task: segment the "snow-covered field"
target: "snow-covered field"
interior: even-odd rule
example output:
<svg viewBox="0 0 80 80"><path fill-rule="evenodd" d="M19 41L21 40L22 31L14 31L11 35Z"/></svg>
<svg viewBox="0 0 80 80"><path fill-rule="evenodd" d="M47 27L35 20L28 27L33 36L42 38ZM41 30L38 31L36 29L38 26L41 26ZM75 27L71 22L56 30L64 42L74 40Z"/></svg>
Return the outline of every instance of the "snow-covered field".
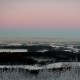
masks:
<svg viewBox="0 0 80 80"><path fill-rule="evenodd" d="M29 50L25 49L0 49L0 52L27 52Z"/></svg>
<svg viewBox="0 0 80 80"><path fill-rule="evenodd" d="M46 70L48 69L42 71L41 69L38 74L38 75L31 74L25 71L25 70L20 72L18 69L14 70L0 71L0 80L80 80L80 68L76 66L77 67L72 67L70 71L65 69L64 70L60 72L61 71L54 71L56 72L50 71Z"/></svg>
<svg viewBox="0 0 80 80"><path fill-rule="evenodd" d="M78 66L80 67L80 62L57 62L59 63L48 64L44 66L32 65L0 65L0 68L13 68L18 69L19 68L32 70L36 70L49 69L55 68L66 67L70 67L75 66L73 67Z"/></svg>

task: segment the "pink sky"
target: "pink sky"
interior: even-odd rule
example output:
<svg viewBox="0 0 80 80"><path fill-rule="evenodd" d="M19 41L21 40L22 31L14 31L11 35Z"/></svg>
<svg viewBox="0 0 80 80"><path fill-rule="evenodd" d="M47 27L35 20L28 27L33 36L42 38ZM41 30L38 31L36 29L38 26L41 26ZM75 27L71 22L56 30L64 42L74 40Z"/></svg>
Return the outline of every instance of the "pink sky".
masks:
<svg viewBox="0 0 80 80"><path fill-rule="evenodd" d="M68 26L72 28L76 26L76 28L79 28L80 26L80 0L41 0L43 1L39 0L0 0L0 27L4 26L6 27L10 26L10 27L14 26L12 27L16 26L19 27L21 24L22 26L25 25L28 29L28 26L33 26L30 28L36 27L34 26L46 27L46 25L49 26L56 28L67 28Z"/></svg>

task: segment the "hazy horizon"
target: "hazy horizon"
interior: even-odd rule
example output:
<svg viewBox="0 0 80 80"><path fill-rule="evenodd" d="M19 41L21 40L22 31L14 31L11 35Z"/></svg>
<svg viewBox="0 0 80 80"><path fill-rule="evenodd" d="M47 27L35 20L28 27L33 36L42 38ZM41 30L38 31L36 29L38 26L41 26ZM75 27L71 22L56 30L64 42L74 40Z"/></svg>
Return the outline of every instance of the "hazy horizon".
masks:
<svg viewBox="0 0 80 80"><path fill-rule="evenodd" d="M45 42L43 43L48 42L52 42L50 43L59 42L80 42L80 38L77 39L73 38L51 38L37 37L0 37L0 42L8 42L6 41L11 42L12 41L13 42L17 42L15 41L20 42Z"/></svg>

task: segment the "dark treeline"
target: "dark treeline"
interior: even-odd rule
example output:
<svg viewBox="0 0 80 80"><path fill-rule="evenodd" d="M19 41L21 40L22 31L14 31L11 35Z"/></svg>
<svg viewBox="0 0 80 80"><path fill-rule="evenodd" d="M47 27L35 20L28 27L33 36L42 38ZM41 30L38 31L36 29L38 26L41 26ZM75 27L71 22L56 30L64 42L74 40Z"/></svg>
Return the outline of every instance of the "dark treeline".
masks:
<svg viewBox="0 0 80 80"><path fill-rule="evenodd" d="M45 52L44 53L42 52L17 52L13 53L7 52L1 52L0 55L0 64L30 64L28 65L33 64L38 64L38 61L35 60L35 58L42 58L47 59L45 58L50 58L54 60L56 61L54 62L65 62L69 61L67 62L75 61L77 55L77 60L80 61L80 54L78 53L69 52L61 51L49 51Z"/></svg>
<svg viewBox="0 0 80 80"><path fill-rule="evenodd" d="M46 49L48 50L52 50L54 49L50 46L45 46L40 45L36 46L0 46L0 49L28 49L28 51L33 51Z"/></svg>
<svg viewBox="0 0 80 80"><path fill-rule="evenodd" d="M26 64L30 65L38 63L37 62L37 61L33 59L25 57L20 54L16 53L18 54L14 53L0 53L0 64L3 65L7 64L8 65L9 64L10 65L23 64L23 65Z"/></svg>
<svg viewBox="0 0 80 80"><path fill-rule="evenodd" d="M45 58L52 58L58 60L56 61L63 60L75 60L77 55L77 58L80 62L80 54L78 53L69 52L61 51L47 51L45 52L26 52L28 53L24 52L23 55L22 53L18 53L20 54L23 56L29 57L42 58L40 57Z"/></svg>

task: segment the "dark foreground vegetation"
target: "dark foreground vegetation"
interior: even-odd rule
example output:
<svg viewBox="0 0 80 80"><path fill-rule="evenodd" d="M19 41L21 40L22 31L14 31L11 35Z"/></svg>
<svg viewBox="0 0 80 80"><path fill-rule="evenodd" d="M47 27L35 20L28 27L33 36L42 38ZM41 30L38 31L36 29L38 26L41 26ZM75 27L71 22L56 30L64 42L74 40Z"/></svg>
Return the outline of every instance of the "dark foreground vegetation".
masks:
<svg viewBox="0 0 80 80"><path fill-rule="evenodd" d="M20 72L24 72L25 70L26 73L35 74L33 75L38 75L39 71L45 71L46 70L50 72L50 71L57 72L57 71L60 72L64 70L64 69L67 70L71 70L71 67L63 67L57 68L47 69L43 70L45 69L37 70L32 70L20 68L8 68L4 67L6 68L0 68L0 73L1 71L5 72L11 70L12 71L16 70L14 71L18 70ZM80 68L79 67L79 69L80 69Z"/></svg>
<svg viewBox="0 0 80 80"><path fill-rule="evenodd" d="M36 64L45 65L46 63L61 62L70 62L75 61L75 60L77 56L77 60L80 61L80 54L78 53L69 52L61 51L49 51L45 52L44 53L42 52L17 52L13 53L9 52L1 52L0 55L0 65L6 65L4 64L9 65L14 65L19 64L19 65L21 64L26 65L24 64L28 65L31 65ZM39 58L47 59L48 58L53 60L50 61L43 61L39 62L36 60L34 59L36 58L41 59Z"/></svg>
<svg viewBox="0 0 80 80"><path fill-rule="evenodd" d="M4 69L0 69L0 80L80 80L80 67L79 67L75 66L77 67L73 67L66 69L67 68L63 69L60 69L62 70L56 69L55 71L53 70L45 70L47 69L43 70L38 70L34 71L36 70L32 70L18 69L8 69L10 70Z"/></svg>

